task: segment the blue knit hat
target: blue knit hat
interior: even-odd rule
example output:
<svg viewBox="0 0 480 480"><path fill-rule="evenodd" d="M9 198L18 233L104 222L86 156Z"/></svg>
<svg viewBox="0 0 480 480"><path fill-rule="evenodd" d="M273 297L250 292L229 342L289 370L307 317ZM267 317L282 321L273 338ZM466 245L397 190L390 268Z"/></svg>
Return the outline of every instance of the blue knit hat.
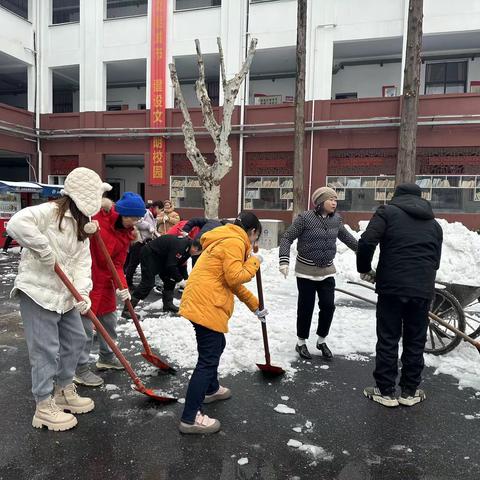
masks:
<svg viewBox="0 0 480 480"><path fill-rule="evenodd" d="M115 207L117 213L123 216L130 217L143 217L146 212L144 200L138 194L131 192L125 192L120 200L116 202Z"/></svg>

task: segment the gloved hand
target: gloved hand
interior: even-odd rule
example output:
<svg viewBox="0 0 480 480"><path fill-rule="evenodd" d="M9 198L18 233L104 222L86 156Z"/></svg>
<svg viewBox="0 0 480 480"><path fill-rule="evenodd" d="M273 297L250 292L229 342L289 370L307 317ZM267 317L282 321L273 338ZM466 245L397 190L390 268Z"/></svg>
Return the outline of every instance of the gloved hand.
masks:
<svg viewBox="0 0 480 480"><path fill-rule="evenodd" d="M361 280L374 284L376 280L376 273L374 270L370 270L370 272L360 274L360 276Z"/></svg>
<svg viewBox="0 0 480 480"><path fill-rule="evenodd" d="M266 308L262 309L263 310L258 309L254 312L258 319L263 322L266 322L266 317L268 314L269 313L267 309Z"/></svg>
<svg viewBox="0 0 480 480"><path fill-rule="evenodd" d="M74 307L78 310L81 315L85 315L91 307L91 301L89 297L87 296L88 297L83 297L83 300L79 302L74 303Z"/></svg>
<svg viewBox="0 0 480 480"><path fill-rule="evenodd" d="M284 265L280 265L279 268L280 273L284 276L285 280L288 276L289 270L289 265L287 264L282 264Z"/></svg>
<svg viewBox="0 0 480 480"><path fill-rule="evenodd" d="M126 289L118 289L117 288L116 293L119 299L123 302L128 301L126 300L131 300L131 295L128 288L124 288Z"/></svg>
<svg viewBox="0 0 480 480"><path fill-rule="evenodd" d="M45 266L45 268L53 270L56 262L56 258L55 255L51 249L46 255L42 256L39 257L39 261Z"/></svg>
<svg viewBox="0 0 480 480"><path fill-rule="evenodd" d="M256 260L258 260L260 264L262 264L264 260L262 256L260 254L256 253L251 255L253 257L258 259Z"/></svg>

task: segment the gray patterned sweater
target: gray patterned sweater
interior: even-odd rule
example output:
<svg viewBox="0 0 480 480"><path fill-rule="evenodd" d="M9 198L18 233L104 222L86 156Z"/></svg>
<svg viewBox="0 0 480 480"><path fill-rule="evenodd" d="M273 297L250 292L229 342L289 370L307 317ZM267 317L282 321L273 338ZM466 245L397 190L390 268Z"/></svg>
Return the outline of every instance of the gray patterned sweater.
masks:
<svg viewBox="0 0 480 480"><path fill-rule="evenodd" d="M308 210L299 215L292 224L285 232L280 242L279 257L280 265L289 264L290 256L290 248L294 240L298 238L297 251L297 262L308 266L325 268L332 265L336 252L336 242L337 238L354 251L356 251L358 242L344 227L342 219L337 213L324 217L313 210Z"/></svg>

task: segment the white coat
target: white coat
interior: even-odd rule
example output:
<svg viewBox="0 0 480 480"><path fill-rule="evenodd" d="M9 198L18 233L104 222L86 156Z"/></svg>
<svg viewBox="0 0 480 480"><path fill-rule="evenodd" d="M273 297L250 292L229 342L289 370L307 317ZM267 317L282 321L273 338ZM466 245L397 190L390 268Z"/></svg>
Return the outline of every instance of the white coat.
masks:
<svg viewBox="0 0 480 480"><path fill-rule="evenodd" d="M38 259L53 252L59 265L73 283L82 296L87 297L92 288L91 271L91 259L88 239L84 241L78 241L76 231L77 225L68 209L61 224L63 229L59 230L57 213L59 207L53 202L48 202L40 205L26 208L15 214L8 222L7 233L17 241L23 248L22 255L11 295L12 299L20 289L39 305L45 309L59 313L67 312L74 307L75 300L53 269L50 269Z"/></svg>

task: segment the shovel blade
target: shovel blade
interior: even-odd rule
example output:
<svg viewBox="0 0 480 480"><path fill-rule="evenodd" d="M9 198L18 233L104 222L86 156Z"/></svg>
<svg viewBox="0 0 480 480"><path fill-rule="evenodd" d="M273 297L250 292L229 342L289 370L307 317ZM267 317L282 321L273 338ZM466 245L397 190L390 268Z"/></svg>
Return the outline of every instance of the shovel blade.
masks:
<svg viewBox="0 0 480 480"><path fill-rule="evenodd" d="M268 376L279 376L285 374L285 370L280 367L264 364L258 364L257 362L257 366L262 372L263 373Z"/></svg>
<svg viewBox="0 0 480 480"><path fill-rule="evenodd" d="M146 395L153 399L154 400L164 404L176 402L177 400L176 398L172 397L170 397L155 393L152 389L147 388L142 385L142 386L135 385L134 388L141 393Z"/></svg>
<svg viewBox="0 0 480 480"><path fill-rule="evenodd" d="M176 370L172 367L163 361L157 356L153 354L150 354L146 352L142 352L141 355L150 363L159 369L171 374L175 374Z"/></svg>

